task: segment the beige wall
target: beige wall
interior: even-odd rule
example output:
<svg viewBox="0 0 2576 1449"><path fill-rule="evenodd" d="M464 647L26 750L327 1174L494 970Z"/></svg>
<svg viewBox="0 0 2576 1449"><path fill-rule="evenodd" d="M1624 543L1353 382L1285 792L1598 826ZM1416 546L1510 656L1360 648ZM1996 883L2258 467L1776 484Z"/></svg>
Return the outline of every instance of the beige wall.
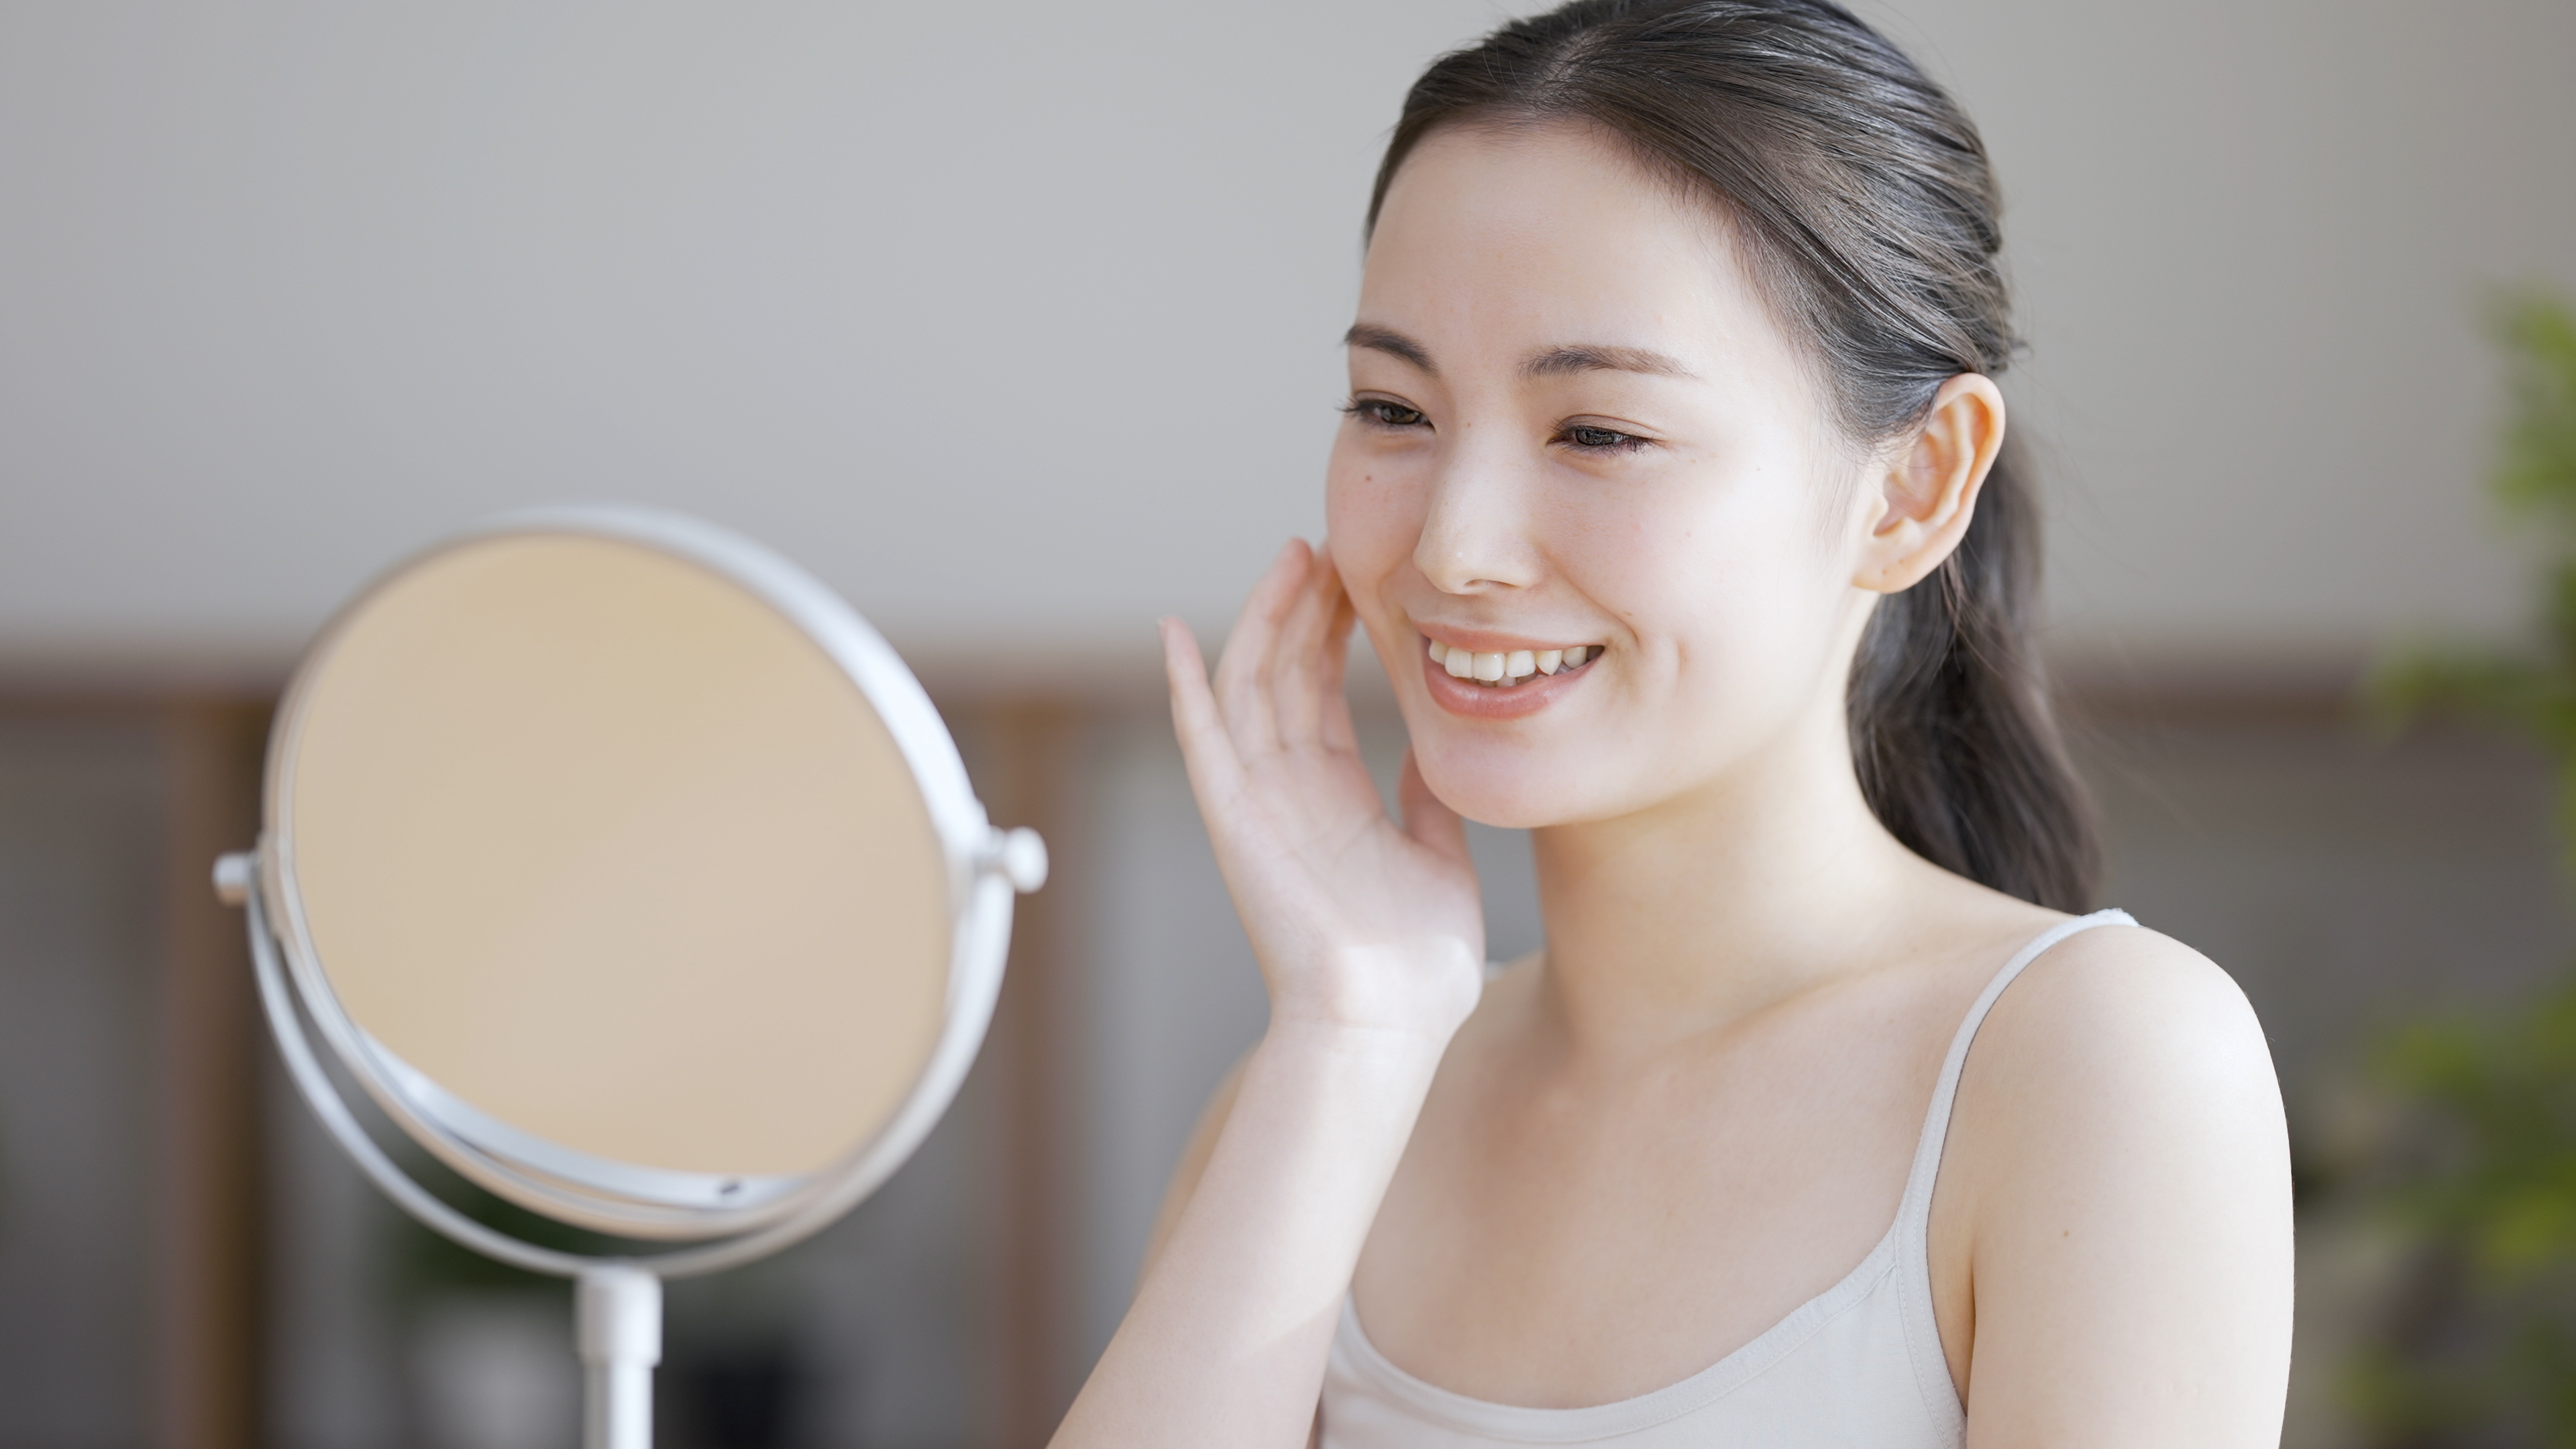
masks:
<svg viewBox="0 0 2576 1449"><path fill-rule="evenodd" d="M1214 628L1280 534L1312 528L1370 153L1418 64L1492 20L1489 0L935 5L458 4L431 6L17 4L0 11L0 403L0 666L274 667L353 583L422 536L489 509L563 497L627 496L683 504L778 541L815 566L915 650L959 661L1148 656L1148 620L1175 609ZM1988 129L2013 198L2013 247L2035 345L2015 405L2058 463L2060 644L2086 662L2350 654L2391 629L2434 620L2488 628L2512 616L2513 575L2475 496L2494 387L2471 317L2480 279L2576 278L2576 11L2559 0L2182 0L2151 6L2040 0L1896 0L1870 9L1957 86Z"/></svg>

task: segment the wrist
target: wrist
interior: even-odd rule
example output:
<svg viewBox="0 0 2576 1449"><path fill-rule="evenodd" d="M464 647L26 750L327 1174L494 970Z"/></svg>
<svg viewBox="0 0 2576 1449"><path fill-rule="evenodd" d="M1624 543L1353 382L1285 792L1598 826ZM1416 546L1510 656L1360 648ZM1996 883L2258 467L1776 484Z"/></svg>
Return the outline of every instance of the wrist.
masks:
<svg viewBox="0 0 2576 1449"><path fill-rule="evenodd" d="M1417 1031L1295 1018L1275 1019L1246 1061L1228 1123L1229 1134L1239 1125L1271 1150L1302 1158L1313 1155L1309 1171L1331 1162L1333 1176L1366 1200L1363 1226L1403 1150L1438 1071L1447 1041Z"/></svg>
<svg viewBox="0 0 2576 1449"><path fill-rule="evenodd" d="M1374 1024L1333 1017L1276 1011L1254 1054L1361 1074L1428 1075L1435 1071L1455 1028Z"/></svg>
<svg viewBox="0 0 2576 1449"><path fill-rule="evenodd" d="M1450 936L1416 940L1330 947L1290 968L1266 970L1273 986L1271 1018L1275 1026L1294 1026L1300 1033L1339 1042L1353 1051L1402 1052L1410 1047L1428 1051L1434 1061L1479 1002L1484 984L1483 961L1468 942Z"/></svg>

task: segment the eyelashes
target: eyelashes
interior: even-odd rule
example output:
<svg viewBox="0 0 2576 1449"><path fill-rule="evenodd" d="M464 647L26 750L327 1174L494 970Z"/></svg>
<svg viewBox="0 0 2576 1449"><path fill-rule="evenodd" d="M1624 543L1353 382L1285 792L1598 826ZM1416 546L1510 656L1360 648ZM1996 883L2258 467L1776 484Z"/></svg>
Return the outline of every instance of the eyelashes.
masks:
<svg viewBox="0 0 2576 1449"><path fill-rule="evenodd" d="M1567 423L1559 426L1550 441L1580 452L1597 454L1635 452L1654 445L1652 439L1599 425ZM1361 396L1341 405L1340 412L1364 426L1392 432L1430 427L1423 411L1390 399Z"/></svg>
<svg viewBox="0 0 2576 1449"><path fill-rule="evenodd" d="M1628 452L1640 450L1650 445L1646 438L1611 429L1588 425L1569 425L1560 429L1557 439L1586 452Z"/></svg>
<svg viewBox="0 0 2576 1449"><path fill-rule="evenodd" d="M1419 410L1390 400L1373 398L1356 398L1340 407L1343 413L1368 425L1392 430L1424 426L1428 421Z"/></svg>

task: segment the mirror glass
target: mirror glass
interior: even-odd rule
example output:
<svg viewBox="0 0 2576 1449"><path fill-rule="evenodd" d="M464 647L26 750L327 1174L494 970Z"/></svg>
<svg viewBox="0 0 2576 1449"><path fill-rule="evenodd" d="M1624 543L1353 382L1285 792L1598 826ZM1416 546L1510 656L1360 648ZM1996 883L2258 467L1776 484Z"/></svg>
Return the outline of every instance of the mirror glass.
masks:
<svg viewBox="0 0 2576 1449"><path fill-rule="evenodd" d="M344 1020L319 1022L371 1093L435 1148L452 1138L514 1168L484 1184L562 1218L548 1181L666 1206L758 1207L862 1150L904 1103L942 1039L966 883L907 752L851 670L804 624L726 571L643 541L575 532L502 532L452 543L396 569L343 613L297 676L271 749L267 871L299 967Z"/></svg>

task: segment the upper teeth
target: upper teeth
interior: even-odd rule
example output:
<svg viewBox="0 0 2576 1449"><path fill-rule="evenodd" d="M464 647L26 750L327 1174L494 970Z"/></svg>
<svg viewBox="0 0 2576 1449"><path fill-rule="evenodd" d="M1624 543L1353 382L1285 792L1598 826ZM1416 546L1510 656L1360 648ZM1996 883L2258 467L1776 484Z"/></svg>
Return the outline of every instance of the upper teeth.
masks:
<svg viewBox="0 0 2576 1449"><path fill-rule="evenodd" d="M1576 646L1560 649L1476 653L1462 648L1454 649L1436 640L1429 641L1429 657L1454 677L1474 680L1483 684L1508 686L1535 675L1551 675L1582 666L1595 651L1593 646Z"/></svg>

